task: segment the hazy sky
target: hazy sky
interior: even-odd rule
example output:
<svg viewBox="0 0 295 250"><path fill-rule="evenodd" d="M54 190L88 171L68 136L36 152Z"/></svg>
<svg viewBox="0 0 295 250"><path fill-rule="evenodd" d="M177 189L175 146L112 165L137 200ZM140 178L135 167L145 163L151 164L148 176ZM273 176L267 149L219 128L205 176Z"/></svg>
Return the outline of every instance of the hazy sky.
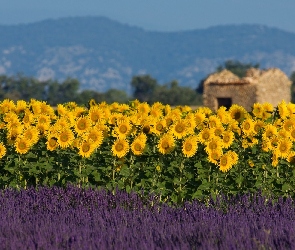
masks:
<svg viewBox="0 0 295 250"><path fill-rule="evenodd" d="M46 19L73 16L105 16L118 21L143 28L147 30L168 31L173 31L197 29L223 24L239 24L243 23L260 24L278 28L295 33L295 0L0 0L0 24L11 24L28 23Z"/></svg>

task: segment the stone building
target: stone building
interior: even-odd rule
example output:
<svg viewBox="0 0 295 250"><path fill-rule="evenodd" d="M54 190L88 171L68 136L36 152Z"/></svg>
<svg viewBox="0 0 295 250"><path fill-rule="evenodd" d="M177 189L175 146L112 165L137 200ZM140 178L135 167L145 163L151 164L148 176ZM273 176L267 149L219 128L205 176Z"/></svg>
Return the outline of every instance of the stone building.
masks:
<svg viewBox="0 0 295 250"><path fill-rule="evenodd" d="M237 104L243 106L247 111L251 111L253 104L257 102L260 103L268 102L275 106L276 106L283 100L288 103L291 99L291 82L285 73L276 68L272 68L265 70L261 70L254 68L247 70L246 77L240 78L231 72L225 69L223 71L212 74L205 80L204 85L203 100L204 106L208 107L213 110L217 110L220 106L224 106L228 108L233 104Z"/></svg>

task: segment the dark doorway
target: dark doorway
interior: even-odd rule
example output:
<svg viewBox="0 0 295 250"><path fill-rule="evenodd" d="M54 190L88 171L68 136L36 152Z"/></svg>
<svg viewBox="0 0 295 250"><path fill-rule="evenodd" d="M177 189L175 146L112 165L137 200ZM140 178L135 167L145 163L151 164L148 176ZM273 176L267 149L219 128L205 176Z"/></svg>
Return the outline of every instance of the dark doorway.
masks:
<svg viewBox="0 0 295 250"><path fill-rule="evenodd" d="M223 106L227 108L227 110L231 107L232 103L232 99L230 98L217 98L218 106L219 109L222 105Z"/></svg>

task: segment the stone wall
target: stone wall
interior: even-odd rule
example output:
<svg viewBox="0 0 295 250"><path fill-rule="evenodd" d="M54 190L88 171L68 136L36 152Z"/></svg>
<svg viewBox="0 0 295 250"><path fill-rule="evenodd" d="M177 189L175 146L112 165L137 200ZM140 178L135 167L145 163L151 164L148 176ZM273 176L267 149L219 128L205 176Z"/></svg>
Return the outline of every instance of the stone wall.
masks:
<svg viewBox="0 0 295 250"><path fill-rule="evenodd" d="M204 106L208 107L211 109L216 111L218 107L217 98L231 98L232 100L232 104L237 104L243 106L247 111L251 111L254 102L256 102L256 88L255 84L248 83L244 84L228 84L224 85L218 84L212 84L212 83L204 86L204 96L203 94L204 102Z"/></svg>
<svg viewBox="0 0 295 250"><path fill-rule="evenodd" d="M263 73L259 78L259 82L257 82L257 102L261 103L268 102L272 104L273 106L277 106L284 99L287 103L291 101L291 82L288 78L283 72L278 69L271 69Z"/></svg>

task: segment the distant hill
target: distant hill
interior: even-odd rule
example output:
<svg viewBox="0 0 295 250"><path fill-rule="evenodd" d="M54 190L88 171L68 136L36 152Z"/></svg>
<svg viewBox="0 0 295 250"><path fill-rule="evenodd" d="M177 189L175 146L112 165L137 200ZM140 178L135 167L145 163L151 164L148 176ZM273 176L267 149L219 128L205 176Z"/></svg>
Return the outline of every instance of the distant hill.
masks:
<svg viewBox="0 0 295 250"><path fill-rule="evenodd" d="M114 21L104 17L71 17L20 25L0 25L0 74L12 75L19 73L30 76L34 76L41 80L52 79L63 80L68 77L77 78L81 83L83 89L88 88L103 92L112 87L130 92L130 83L132 76L140 74L149 74L161 83L169 82L174 79L179 81L181 85L196 88L201 78L214 71L218 65L222 64L227 60L232 59L247 63L259 63L262 68L277 67L281 69L289 76L295 68L295 34L274 28L258 25L227 25L195 30L176 32L153 32Z"/></svg>

